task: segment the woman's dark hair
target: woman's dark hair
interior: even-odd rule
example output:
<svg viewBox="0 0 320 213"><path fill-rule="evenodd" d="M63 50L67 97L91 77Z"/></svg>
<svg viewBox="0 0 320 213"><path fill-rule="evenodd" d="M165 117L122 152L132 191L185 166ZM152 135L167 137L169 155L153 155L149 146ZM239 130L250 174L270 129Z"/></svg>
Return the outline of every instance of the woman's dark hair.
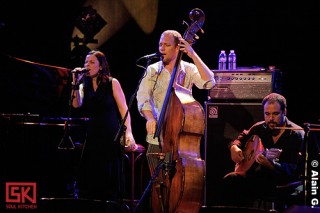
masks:
<svg viewBox="0 0 320 213"><path fill-rule="evenodd" d="M89 51L88 55L94 55L96 56L98 60L100 65L102 68L98 73L98 82L102 81L103 82L105 83L111 76L110 68L108 63L106 59L106 57L104 53L98 50L93 50Z"/></svg>

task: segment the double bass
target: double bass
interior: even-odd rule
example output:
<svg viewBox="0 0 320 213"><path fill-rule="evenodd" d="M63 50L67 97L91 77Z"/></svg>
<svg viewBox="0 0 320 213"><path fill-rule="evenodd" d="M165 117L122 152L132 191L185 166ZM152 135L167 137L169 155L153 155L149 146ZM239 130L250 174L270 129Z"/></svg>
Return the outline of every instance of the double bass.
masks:
<svg viewBox="0 0 320 213"><path fill-rule="evenodd" d="M158 136L163 158L163 166L152 186L152 207L154 213L171 213L180 212L195 213L199 211L203 202L205 179L205 164L200 155L200 147L201 137L203 136L205 127L205 117L203 107L192 97L192 91L176 83L176 79L179 74L179 67L183 52L179 51L171 77L161 113L159 117L155 137ZM196 34L199 30L203 33L202 27L205 17L202 10L196 8L190 11L189 16L192 22L188 26L183 37L188 43L192 45L198 37Z"/></svg>

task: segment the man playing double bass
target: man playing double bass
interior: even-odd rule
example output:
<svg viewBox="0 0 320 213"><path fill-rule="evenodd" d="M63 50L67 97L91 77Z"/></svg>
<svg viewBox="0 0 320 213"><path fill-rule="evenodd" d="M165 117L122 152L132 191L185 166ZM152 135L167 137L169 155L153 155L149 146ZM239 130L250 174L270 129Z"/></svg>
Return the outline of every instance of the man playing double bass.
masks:
<svg viewBox="0 0 320 213"><path fill-rule="evenodd" d="M154 137L157 127L158 119L163 107L164 101L173 70L176 66L176 61L178 60L178 56L183 53L192 59L193 63L180 60L177 72L176 83L191 91L194 84L200 89L211 89L215 84L213 73L197 54L189 43L182 37L180 33L174 30L166 30L161 35L159 42L159 51L161 55L161 60L148 66L146 70L146 75L142 80L137 93L137 99L138 109L141 114L146 120L146 128L147 134L146 141L148 142L147 157L149 168L152 176L159 162L159 157L149 153L161 153L161 146L159 144L159 137Z"/></svg>

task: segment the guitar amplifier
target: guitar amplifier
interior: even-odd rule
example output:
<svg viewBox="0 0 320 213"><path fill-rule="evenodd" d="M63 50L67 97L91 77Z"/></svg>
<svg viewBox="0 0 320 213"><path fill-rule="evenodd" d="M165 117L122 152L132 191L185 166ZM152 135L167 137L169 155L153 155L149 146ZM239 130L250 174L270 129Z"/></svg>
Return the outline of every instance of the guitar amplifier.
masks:
<svg viewBox="0 0 320 213"><path fill-rule="evenodd" d="M260 101L267 95L272 92L281 93L282 83L282 73L278 70L270 70L250 69L240 69L238 70L212 70L216 81L216 85L208 91L208 100L229 101L233 102L237 100L242 102L247 100L254 101Z"/></svg>
<svg viewBox="0 0 320 213"><path fill-rule="evenodd" d="M255 123L264 119L263 114L263 108L260 103L243 102L231 103L227 102L221 103L212 103L206 102L205 107L206 117L205 122L206 124L204 140L204 148L205 152L204 156L206 168L206 179L204 200L206 206L220 206L224 204L221 198L222 193L226 193L222 186L223 185L222 178L228 173L234 171L235 165L231 158L230 151L228 148L228 144L236 138L240 132L251 127Z"/></svg>

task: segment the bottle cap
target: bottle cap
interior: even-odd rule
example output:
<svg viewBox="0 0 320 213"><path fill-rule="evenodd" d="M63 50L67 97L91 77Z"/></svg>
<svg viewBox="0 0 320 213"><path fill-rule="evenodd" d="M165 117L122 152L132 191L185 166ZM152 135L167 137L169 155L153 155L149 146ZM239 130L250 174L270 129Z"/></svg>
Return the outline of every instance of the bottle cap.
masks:
<svg viewBox="0 0 320 213"><path fill-rule="evenodd" d="M230 53L234 53L234 50L230 50Z"/></svg>
<svg viewBox="0 0 320 213"><path fill-rule="evenodd" d="M276 68L276 66L269 66L269 70L275 70Z"/></svg>

